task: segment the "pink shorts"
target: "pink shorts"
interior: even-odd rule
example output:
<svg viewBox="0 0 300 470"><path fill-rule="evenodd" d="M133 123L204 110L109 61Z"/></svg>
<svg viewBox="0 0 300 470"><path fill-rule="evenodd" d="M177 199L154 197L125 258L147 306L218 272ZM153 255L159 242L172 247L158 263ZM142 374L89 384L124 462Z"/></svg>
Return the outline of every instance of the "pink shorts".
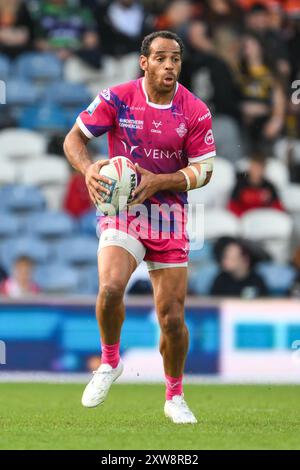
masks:
<svg viewBox="0 0 300 470"><path fill-rule="evenodd" d="M165 231L157 230L151 225L137 217L117 216L101 216L99 223L100 233L99 250L106 246L121 246L133 255L138 265L142 260L146 261L149 270L160 269L168 267L184 267L188 265L189 243L184 221L181 230L169 230Z"/></svg>

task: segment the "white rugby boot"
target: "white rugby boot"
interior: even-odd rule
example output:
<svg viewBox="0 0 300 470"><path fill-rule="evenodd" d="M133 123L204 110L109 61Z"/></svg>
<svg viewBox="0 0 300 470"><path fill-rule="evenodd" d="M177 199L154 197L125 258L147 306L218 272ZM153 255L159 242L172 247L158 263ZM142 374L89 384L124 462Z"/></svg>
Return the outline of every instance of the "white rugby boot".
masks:
<svg viewBox="0 0 300 470"><path fill-rule="evenodd" d="M108 393L111 386L116 379L122 374L124 368L122 360L120 360L118 365L116 368L112 368L109 364L101 364L97 370L93 372L93 377L87 385L83 393L81 402L84 407L95 407L103 403Z"/></svg>
<svg viewBox="0 0 300 470"><path fill-rule="evenodd" d="M189 408L187 404L184 399L184 394L180 395L176 395L170 400L166 400L164 408L164 412L166 417L170 418L170 420L177 424L196 424L197 420L194 415Z"/></svg>

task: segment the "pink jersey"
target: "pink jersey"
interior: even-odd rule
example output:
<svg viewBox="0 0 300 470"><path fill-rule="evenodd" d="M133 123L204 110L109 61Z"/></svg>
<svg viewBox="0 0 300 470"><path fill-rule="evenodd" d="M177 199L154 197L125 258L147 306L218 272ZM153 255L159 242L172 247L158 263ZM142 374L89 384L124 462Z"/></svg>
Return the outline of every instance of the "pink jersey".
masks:
<svg viewBox="0 0 300 470"><path fill-rule="evenodd" d="M191 163L196 162L215 156L215 146L212 130L211 113L204 103L180 84L176 83L176 89L172 102L166 105L161 105L149 102L144 86L144 79L143 78L103 90L95 99L88 108L77 117L77 124L88 138L98 137L107 132L109 145L109 158L122 155L128 158L133 162L156 174L174 173ZM174 204L182 210L187 201L187 192L160 191L144 203L149 209L151 204L173 206Z"/></svg>

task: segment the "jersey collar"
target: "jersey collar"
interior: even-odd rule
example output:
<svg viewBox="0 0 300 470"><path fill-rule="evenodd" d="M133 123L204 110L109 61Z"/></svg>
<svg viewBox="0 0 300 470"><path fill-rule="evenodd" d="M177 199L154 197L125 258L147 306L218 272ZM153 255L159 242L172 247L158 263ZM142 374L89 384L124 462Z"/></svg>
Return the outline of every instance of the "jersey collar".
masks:
<svg viewBox="0 0 300 470"><path fill-rule="evenodd" d="M146 99L146 103L150 106L157 109L168 109L172 107L173 101L178 89L178 82L176 82L176 87L175 92L173 98L171 102L167 104L158 104L150 102L146 91L144 82L145 78L142 78L142 89Z"/></svg>

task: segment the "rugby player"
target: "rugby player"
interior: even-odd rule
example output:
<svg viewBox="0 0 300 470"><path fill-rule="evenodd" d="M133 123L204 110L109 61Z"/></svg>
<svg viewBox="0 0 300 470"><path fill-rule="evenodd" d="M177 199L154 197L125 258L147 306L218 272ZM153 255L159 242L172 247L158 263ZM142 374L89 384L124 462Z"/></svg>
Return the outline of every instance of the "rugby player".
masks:
<svg viewBox="0 0 300 470"><path fill-rule="evenodd" d="M109 191L104 183L110 184L110 180L99 175L99 170L107 161L93 162L87 149L88 140L108 132L109 158L120 155L128 157L136 166L139 177L139 182L129 209L142 204L149 211L154 204L163 207L162 218L171 220L169 236L165 236L165 230L157 226L153 232L142 227L141 231L128 228L135 215L125 218L121 214L112 217L102 216L100 222L101 232L98 255L99 279L99 292L96 304L96 314L100 329L102 356L100 366L85 389L82 398L82 406L93 407L103 403L112 384L123 372L123 363L120 357L120 335L125 316L124 291L131 275L143 259L147 263L153 288L155 306L161 331L160 350L163 360L166 388L165 415L175 423L197 423L196 418L185 401L183 391L183 376L189 338L184 316L184 304L186 295L189 243L185 228L186 218L187 191L202 187L208 183L212 175L215 147L211 124L211 114L206 105L178 82L182 63L183 47L181 39L174 33L160 30L145 37L141 45L140 66L144 73L144 77L102 91L85 111L79 115L75 124L66 137L64 145L65 154L73 167L84 174L90 197L95 204L104 200ZM165 207L176 207L173 218L166 212ZM153 221L150 214L148 218L150 225Z"/></svg>

